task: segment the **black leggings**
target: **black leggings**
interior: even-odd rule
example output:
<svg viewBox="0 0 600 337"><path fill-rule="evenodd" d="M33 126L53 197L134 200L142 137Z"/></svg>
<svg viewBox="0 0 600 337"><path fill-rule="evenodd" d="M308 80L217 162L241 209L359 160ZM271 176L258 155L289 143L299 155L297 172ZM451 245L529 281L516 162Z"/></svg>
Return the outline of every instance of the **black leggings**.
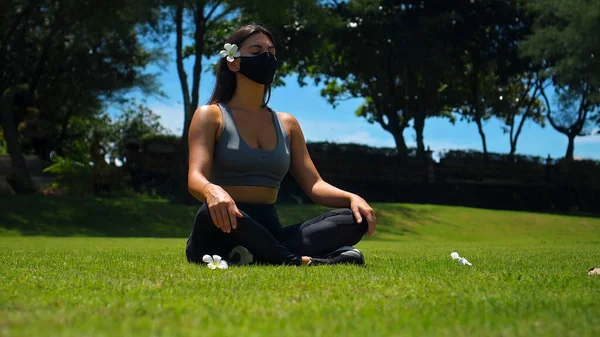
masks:
<svg viewBox="0 0 600 337"><path fill-rule="evenodd" d="M212 220L206 204L201 206L196 216L194 227L186 245L186 254L189 262L201 263L204 254L219 255L225 258L235 246L244 246L253 254L256 262L269 264L284 265L302 265L301 256L309 256L313 257L326 254L344 246L352 246L359 242L367 230L367 222L357 223L350 209L344 208L332 210L310 220L285 227L281 226L274 204L257 204L235 203L244 218L237 218L237 228L226 234L215 226Z"/></svg>

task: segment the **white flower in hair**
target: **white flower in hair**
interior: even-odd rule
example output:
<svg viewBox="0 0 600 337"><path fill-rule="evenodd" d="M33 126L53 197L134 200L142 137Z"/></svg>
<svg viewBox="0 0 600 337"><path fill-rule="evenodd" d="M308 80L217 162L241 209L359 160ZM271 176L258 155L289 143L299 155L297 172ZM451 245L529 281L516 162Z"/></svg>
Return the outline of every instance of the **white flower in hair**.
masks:
<svg viewBox="0 0 600 337"><path fill-rule="evenodd" d="M240 52L238 51L238 47L236 44L232 44L226 43L224 46L224 51L223 49L220 53L221 58L225 58L226 57L228 62L233 62L235 57L240 57Z"/></svg>
<svg viewBox="0 0 600 337"><path fill-rule="evenodd" d="M204 255L202 259L204 261L203 262L207 263L208 268L213 269L219 268L220 269L227 269L228 265L226 261L222 260L222 258L218 255L213 255L212 257L209 255Z"/></svg>

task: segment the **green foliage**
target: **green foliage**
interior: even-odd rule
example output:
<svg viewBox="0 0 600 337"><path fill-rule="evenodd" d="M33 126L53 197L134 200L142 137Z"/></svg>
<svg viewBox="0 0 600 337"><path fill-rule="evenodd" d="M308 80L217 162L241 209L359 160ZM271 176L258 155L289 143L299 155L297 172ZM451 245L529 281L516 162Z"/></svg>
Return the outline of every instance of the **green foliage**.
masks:
<svg viewBox="0 0 600 337"><path fill-rule="evenodd" d="M585 83L596 88L600 86L600 37L598 33L600 29L600 0L535 0L529 2L529 8L537 14L534 33L523 42L523 54L533 57L537 62L543 62L552 68L555 83L572 87L578 87Z"/></svg>
<svg viewBox="0 0 600 337"><path fill-rule="evenodd" d="M65 157L59 155L55 155L51 158L52 164L44 169L44 172L57 175L59 186L68 192L73 194L82 195L89 193L91 189L93 166L91 155L91 150L89 145L81 141L75 141L72 151Z"/></svg>
<svg viewBox="0 0 600 337"><path fill-rule="evenodd" d="M176 145L180 144L181 140L181 137L177 135L163 134L156 134L148 133L141 137L140 140L145 143L162 143L167 144Z"/></svg>
<svg viewBox="0 0 600 337"><path fill-rule="evenodd" d="M7 153L7 146L3 136L3 132L1 127L0 129L0 155L6 155Z"/></svg>
<svg viewBox="0 0 600 337"><path fill-rule="evenodd" d="M487 155L487 144L483 122L493 117L508 116L509 127L514 124L513 117L521 113L519 107L499 104L504 91L511 92L520 87L519 83L526 80L528 60L520 58L518 54L519 41L529 33L531 26L531 16L525 10L524 1L471 1L470 5L456 6L456 16L453 20L453 27L447 36L454 48L449 56L454 62L451 90L459 104L455 106L463 119L476 124L481 138L484 155ZM516 147L516 140L511 133L511 148ZM520 90L517 96L527 95L528 91ZM513 111L508 111L502 108L509 108Z"/></svg>
<svg viewBox="0 0 600 337"><path fill-rule="evenodd" d="M109 154L112 160L118 159L122 162L126 162L127 152L127 145L130 143L136 143L148 138L168 132L160 123L160 116L155 113L143 104L132 101L125 104L121 107L122 112L115 121L111 123L108 137L111 141Z"/></svg>
<svg viewBox="0 0 600 337"><path fill-rule="evenodd" d="M491 152L487 154L489 163L504 163L506 164L511 163L531 165L538 165L545 164L545 159L539 156L519 155L511 155ZM483 163L484 157L482 152L474 150L449 150L441 153L440 158L440 163L448 161L452 161L455 163L472 163L476 162Z"/></svg>
<svg viewBox="0 0 600 337"><path fill-rule="evenodd" d="M103 139L109 140L109 136L111 135L111 120L108 114L101 114L94 116L73 116L70 120L67 131L73 141L72 143L65 143L55 152L61 155L74 151L73 145L78 141L88 144L91 144L94 134L101 135Z"/></svg>
<svg viewBox="0 0 600 337"><path fill-rule="evenodd" d="M577 136L583 136L591 133L591 127L592 127L587 118L582 115L596 109L597 105L590 99L586 99L584 95L586 95L581 93L569 87L556 87L556 108L559 113L550 117L557 125L565 126L565 128L571 125L579 125L580 122L582 127L578 127Z"/></svg>
<svg viewBox="0 0 600 337"><path fill-rule="evenodd" d="M574 1L556 0L530 1L529 9L537 15L533 34L523 41L521 49L523 54L530 57L544 68L550 74L549 81L554 87L557 99L555 108L545 95L544 97L547 108L547 116L550 124L558 131L570 138L565 158L573 159L574 137L588 134L592 132L591 122L599 121L600 107L600 56L600 38L598 34L600 27L600 0L580 0ZM539 82L545 82L543 77Z"/></svg>
<svg viewBox="0 0 600 337"><path fill-rule="evenodd" d="M541 99L541 89L538 83L538 74L531 70L524 73L517 74L509 78L506 83L498 88L497 96L492 99L490 104L495 114L504 124L502 128L504 133L509 134L510 146L510 154L514 154L517 149L517 141L522 131L526 121L532 122L544 127L545 125L545 107Z"/></svg>
<svg viewBox="0 0 600 337"><path fill-rule="evenodd" d="M349 98L363 98L364 102L355 113L370 123L376 122L393 135L400 155L406 156L406 147L402 132L412 122L417 134L418 152L424 152L423 131L426 119L432 117L445 117L454 121L453 112L462 112L465 119L480 122L493 116L492 99L498 96L498 88L506 82L508 77L522 72L522 62L516 58L518 42L529 30L529 16L525 15L522 2L473 1L469 3L442 1L416 1L353 0L320 2L321 15L327 16L322 26L318 21L296 22L288 28L286 45L308 46L309 51L298 47L295 58L286 63L286 69L298 71L300 84L308 75L324 87L321 93L332 105Z"/></svg>
<svg viewBox="0 0 600 337"><path fill-rule="evenodd" d="M145 73L144 68L162 57L163 53L148 49L148 45L142 45L141 37L144 24L154 21L156 14L155 9L149 6L150 2L130 1L104 1L101 6L95 1L45 1L10 1L2 3L0 18L0 30L4 33L0 45L0 92L13 94L0 97L2 107L10 107L15 119L14 124L6 127L18 129L18 133L10 139L14 144L18 143L25 153L34 153L44 160L50 160L50 154L68 152L75 140L86 141L68 132L74 128L71 124L87 119L95 120L103 111L105 103L122 100L126 92L134 87L148 94L159 93L154 75ZM92 10L95 15L88 17L81 14Z"/></svg>
<svg viewBox="0 0 600 337"><path fill-rule="evenodd" d="M367 161L371 161L367 158L373 157L373 161L377 163L377 160L389 157L393 158L397 156L397 148L373 147L359 144L347 143L314 142L307 142L307 147L311 155L322 154L328 157L332 157L341 156L347 158L361 158ZM409 156L414 156L415 149L411 147L408 151Z"/></svg>

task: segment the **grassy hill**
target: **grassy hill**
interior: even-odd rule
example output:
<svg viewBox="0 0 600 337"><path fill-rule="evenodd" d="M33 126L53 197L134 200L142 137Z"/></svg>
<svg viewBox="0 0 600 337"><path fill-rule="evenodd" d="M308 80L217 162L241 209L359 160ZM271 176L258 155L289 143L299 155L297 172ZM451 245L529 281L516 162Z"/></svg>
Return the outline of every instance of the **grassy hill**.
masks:
<svg viewBox="0 0 600 337"><path fill-rule="evenodd" d="M75 236L145 237L185 237L189 234L198 206L171 204L165 200L139 197L133 198L51 197L18 197L2 196L0 200L0 235ZM459 241L530 242L548 241L579 242L600 242L600 217L573 216L509 211L503 211L432 205L416 205L385 203L372 203L378 217L378 229L372 239L379 240ZM318 215L327 209L316 205L299 205L283 204L278 206L281 222L285 225L296 223Z"/></svg>

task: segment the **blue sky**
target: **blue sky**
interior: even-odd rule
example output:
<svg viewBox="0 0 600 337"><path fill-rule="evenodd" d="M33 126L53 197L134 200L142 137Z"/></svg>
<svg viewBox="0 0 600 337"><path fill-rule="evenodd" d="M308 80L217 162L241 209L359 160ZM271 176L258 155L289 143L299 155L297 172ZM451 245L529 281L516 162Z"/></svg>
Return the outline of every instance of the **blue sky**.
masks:
<svg viewBox="0 0 600 337"><path fill-rule="evenodd" d="M361 98L342 102L334 109L320 94L320 87L311 84L303 87L298 86L294 76L286 78L286 86L273 89L270 105L274 110L289 112L298 119L303 129L307 141L349 142L381 147L395 147L392 136L377 124L370 124L363 118L355 116L354 112L361 103ZM437 152L447 149L482 149L481 140L474 123L458 122L454 126L447 119L427 119L424 133L425 145ZM173 56L164 69L150 68L151 72L161 72L159 79L163 90L169 97L163 98L150 97L145 98L149 107L161 117L161 123L173 133L180 134L183 122L182 94ZM532 123L526 123L518 142L517 152L521 154L542 156L563 157L566 151L567 138L548 125L544 128ZM489 152L507 153L510 148L508 135L502 132L501 122L493 119L484 124ZM600 159L600 135L576 138L575 157ZM204 104L208 99L214 84L214 75L203 71L200 92L200 103ZM415 146L416 142L414 130L408 128L405 132L406 143L410 146ZM191 60L187 60L186 70L191 78ZM204 60L205 68L217 59ZM133 95L142 98L140 93Z"/></svg>

